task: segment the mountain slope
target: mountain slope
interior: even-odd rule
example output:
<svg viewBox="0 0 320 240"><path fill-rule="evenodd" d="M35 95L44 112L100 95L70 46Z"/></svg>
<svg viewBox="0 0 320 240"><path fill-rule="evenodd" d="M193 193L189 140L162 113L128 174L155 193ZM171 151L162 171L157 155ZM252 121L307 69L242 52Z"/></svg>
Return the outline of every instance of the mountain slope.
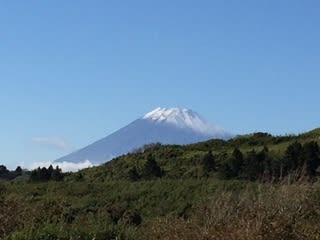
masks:
<svg viewBox="0 0 320 240"><path fill-rule="evenodd" d="M188 144L215 138L227 139L231 137L231 135L225 131L208 123L195 112L187 109L171 108L157 108L141 118L136 120L123 128L108 136L86 147L59 159L55 162L81 162L87 160L93 163L99 164L109 160L115 157L129 152L146 144L158 142L165 144Z"/></svg>

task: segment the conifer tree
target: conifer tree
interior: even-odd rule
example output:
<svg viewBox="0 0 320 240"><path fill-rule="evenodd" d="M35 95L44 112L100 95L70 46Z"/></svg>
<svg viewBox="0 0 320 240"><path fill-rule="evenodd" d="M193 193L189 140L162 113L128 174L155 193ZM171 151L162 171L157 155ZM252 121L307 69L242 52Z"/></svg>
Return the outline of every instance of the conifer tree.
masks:
<svg viewBox="0 0 320 240"><path fill-rule="evenodd" d="M208 152L208 153L204 155L202 160L203 166L203 171L205 175L207 175L212 172L216 170L216 166L215 159L211 151Z"/></svg>
<svg viewBox="0 0 320 240"><path fill-rule="evenodd" d="M150 153L147 157L147 160L144 166L143 175L145 178L149 179L157 177L162 177L163 175L163 171L158 165L156 161L154 156L151 154Z"/></svg>

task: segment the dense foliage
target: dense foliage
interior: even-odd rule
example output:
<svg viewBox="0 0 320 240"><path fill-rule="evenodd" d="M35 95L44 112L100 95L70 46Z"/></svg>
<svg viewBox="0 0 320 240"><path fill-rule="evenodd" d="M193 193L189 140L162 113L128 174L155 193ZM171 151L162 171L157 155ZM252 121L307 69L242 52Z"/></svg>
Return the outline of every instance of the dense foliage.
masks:
<svg viewBox="0 0 320 240"><path fill-rule="evenodd" d="M136 150L132 153L117 158L101 166L87 169L72 174L68 173L63 174L59 168L38 168L27 174L17 174L20 170L12 171L11 177L1 177L4 181L0 182L0 238L8 240L67 239L91 240L120 239L205 239L209 240L232 239L309 239L320 239L320 184L318 180L318 168L320 164L320 153L318 144L320 131L316 130L297 136L287 136L277 137L264 133L258 133L246 136L240 136L228 141L215 140L183 146L153 144ZM2 166L0 176L8 176L8 170Z"/></svg>
<svg viewBox="0 0 320 240"><path fill-rule="evenodd" d="M52 165L51 164L48 168L44 167L33 170L30 175L30 181L36 182L37 181L51 181L49 180L58 181L62 181L64 177L64 176L61 169L58 166L54 169Z"/></svg>

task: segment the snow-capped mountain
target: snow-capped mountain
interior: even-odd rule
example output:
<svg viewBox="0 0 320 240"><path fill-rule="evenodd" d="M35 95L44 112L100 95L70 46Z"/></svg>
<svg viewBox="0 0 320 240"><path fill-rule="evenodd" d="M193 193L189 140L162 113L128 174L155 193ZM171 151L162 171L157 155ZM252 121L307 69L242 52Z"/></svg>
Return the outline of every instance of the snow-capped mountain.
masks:
<svg viewBox="0 0 320 240"><path fill-rule="evenodd" d="M188 129L192 130L197 133L202 133L202 134L220 138L224 138L228 137L228 133L222 129L214 126L210 124L203 118L200 115L193 111L188 109L172 108L160 108L160 107L146 114L143 119L149 120L158 123L165 123L183 129Z"/></svg>
<svg viewBox="0 0 320 240"><path fill-rule="evenodd" d="M55 162L82 162L88 160L95 164L100 164L120 155L125 154L146 144L154 143L171 144L188 144L208 140L213 138L226 139L230 138L232 135L224 130L209 123L194 111L188 109L172 108L157 108L150 112L121 129L106 137L88 146L59 159Z"/></svg>

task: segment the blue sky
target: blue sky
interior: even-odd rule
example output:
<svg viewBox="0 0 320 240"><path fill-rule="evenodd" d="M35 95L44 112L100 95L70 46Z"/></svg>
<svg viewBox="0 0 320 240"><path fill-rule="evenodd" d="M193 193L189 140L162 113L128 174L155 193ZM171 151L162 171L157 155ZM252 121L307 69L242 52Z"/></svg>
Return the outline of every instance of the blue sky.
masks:
<svg viewBox="0 0 320 240"><path fill-rule="evenodd" d="M167 107L174 106L191 108L209 120L236 134L258 131L266 131L276 134L296 133L320 127L319 95L320 83L320 4L318 0L302 1L289 0L235 1L174 1L170 0L154 1L79 1L31 1L1 1L0 6L0 147L0 163L13 167L18 164L53 160L73 150L84 146L114 131L156 107L161 106Z"/></svg>

